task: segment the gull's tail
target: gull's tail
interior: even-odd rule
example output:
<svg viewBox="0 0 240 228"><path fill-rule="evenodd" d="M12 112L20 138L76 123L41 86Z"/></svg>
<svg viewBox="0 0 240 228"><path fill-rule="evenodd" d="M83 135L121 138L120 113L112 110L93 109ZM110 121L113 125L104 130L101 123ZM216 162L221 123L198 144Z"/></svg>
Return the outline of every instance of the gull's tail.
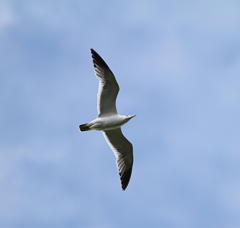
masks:
<svg viewBox="0 0 240 228"><path fill-rule="evenodd" d="M90 130L90 128L88 124L81 124L83 125L79 125L80 131L86 131Z"/></svg>

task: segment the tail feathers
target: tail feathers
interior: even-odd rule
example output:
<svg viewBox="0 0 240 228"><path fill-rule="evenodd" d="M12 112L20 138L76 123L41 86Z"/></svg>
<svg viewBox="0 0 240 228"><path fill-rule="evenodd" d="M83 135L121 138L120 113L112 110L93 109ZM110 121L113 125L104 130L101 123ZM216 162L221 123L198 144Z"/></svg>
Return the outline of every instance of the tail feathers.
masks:
<svg viewBox="0 0 240 228"><path fill-rule="evenodd" d="M80 131L86 131L90 130L90 126L89 128L88 124L81 124L83 125L79 125Z"/></svg>

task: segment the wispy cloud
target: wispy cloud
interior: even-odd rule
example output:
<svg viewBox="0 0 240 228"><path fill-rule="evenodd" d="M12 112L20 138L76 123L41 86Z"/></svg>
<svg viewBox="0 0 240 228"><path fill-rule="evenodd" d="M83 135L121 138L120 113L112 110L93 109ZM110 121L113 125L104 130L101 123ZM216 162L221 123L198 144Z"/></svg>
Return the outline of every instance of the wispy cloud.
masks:
<svg viewBox="0 0 240 228"><path fill-rule="evenodd" d="M13 11L12 11L9 3L7 2L9 1L2 0L0 3L0 31L4 29L5 29L13 24L14 24L15 20Z"/></svg>

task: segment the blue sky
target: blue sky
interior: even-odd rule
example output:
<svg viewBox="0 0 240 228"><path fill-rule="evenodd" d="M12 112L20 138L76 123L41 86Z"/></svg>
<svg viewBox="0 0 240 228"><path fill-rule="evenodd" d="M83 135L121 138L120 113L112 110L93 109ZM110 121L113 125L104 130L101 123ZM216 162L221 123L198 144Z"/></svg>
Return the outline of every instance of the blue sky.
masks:
<svg viewBox="0 0 240 228"><path fill-rule="evenodd" d="M67 0L63 1L1 0L0 5L0 141L0 227L9 228L36 228L40 227L63 228L157 227L172 228L236 228L240 227L240 88L240 27L239 1L192 1L188 0L180 1L135 0L131 1L85 1ZM93 48L101 54L115 73L121 88L118 98L118 111L123 114L138 114L122 130L134 145L135 160L132 178L127 190L122 193L114 158L100 132L79 133L78 124L92 120L96 115L96 95L98 82L94 75L89 49Z"/></svg>

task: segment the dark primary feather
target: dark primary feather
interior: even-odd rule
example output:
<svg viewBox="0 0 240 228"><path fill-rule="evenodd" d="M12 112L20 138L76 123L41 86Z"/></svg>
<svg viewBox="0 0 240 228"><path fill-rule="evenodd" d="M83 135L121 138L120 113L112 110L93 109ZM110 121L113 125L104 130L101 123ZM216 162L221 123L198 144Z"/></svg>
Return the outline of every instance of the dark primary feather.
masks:
<svg viewBox="0 0 240 228"><path fill-rule="evenodd" d="M126 171L121 173L121 172L119 173L121 181L122 188L124 191L127 187L130 180L132 171L132 166L130 169L126 170Z"/></svg>
<svg viewBox="0 0 240 228"><path fill-rule="evenodd" d="M106 63L101 57L94 49L90 49L91 51L93 61L94 65L94 68L100 68L105 69L109 71L113 74L112 72Z"/></svg>

